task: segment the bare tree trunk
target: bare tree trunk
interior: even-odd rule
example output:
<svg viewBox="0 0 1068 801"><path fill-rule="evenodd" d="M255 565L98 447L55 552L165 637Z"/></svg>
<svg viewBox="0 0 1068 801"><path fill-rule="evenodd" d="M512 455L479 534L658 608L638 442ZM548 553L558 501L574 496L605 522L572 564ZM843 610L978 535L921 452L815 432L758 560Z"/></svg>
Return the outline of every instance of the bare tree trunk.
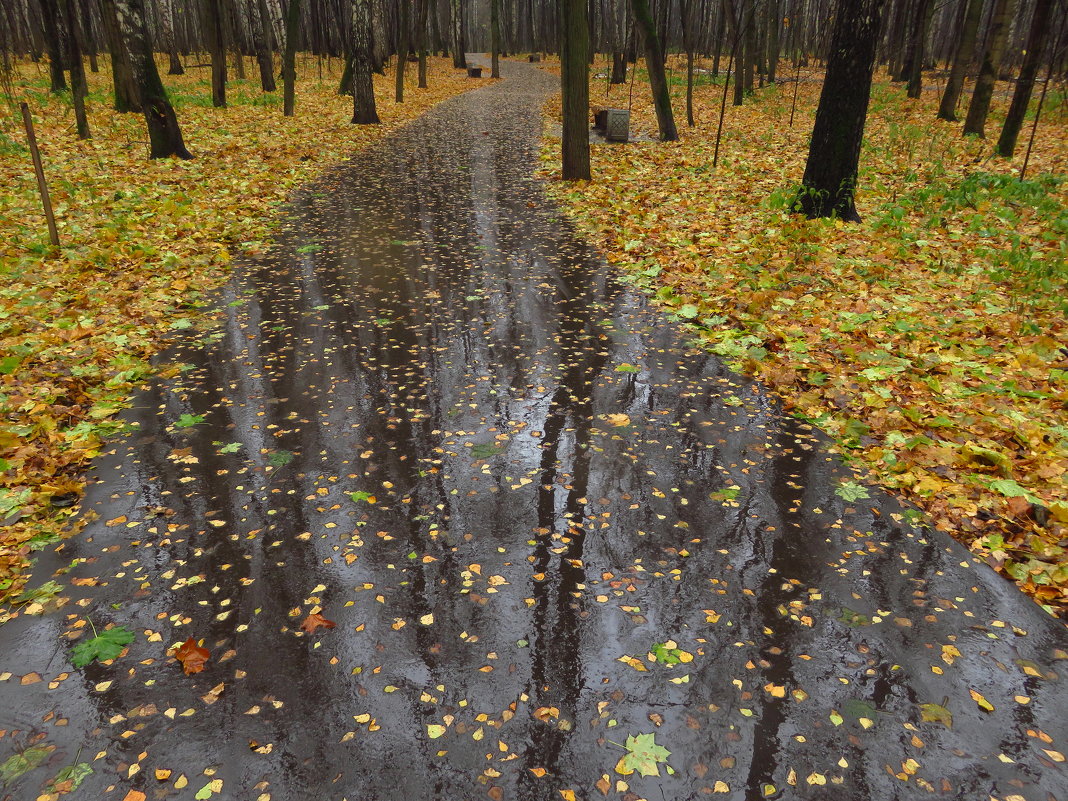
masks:
<svg viewBox="0 0 1068 801"><path fill-rule="evenodd" d="M202 30L211 60L212 99L214 107L226 107L226 90L227 76L225 27L223 17L224 11L219 0L200 0Z"/></svg>
<svg viewBox="0 0 1068 801"><path fill-rule="evenodd" d="M50 88L52 92L59 92L68 89L63 67L63 57L62 36L59 23L58 7L55 0L39 0L41 11L41 20L45 38L45 43L49 58Z"/></svg>
<svg viewBox="0 0 1068 801"><path fill-rule="evenodd" d="M404 101L404 79L409 47L409 0L398 0L399 6L397 57L397 61L395 73L395 102L399 103Z"/></svg>
<svg viewBox="0 0 1068 801"><path fill-rule="evenodd" d="M101 15L110 53L114 94L114 109L121 113L142 111L143 109L131 63L131 51L123 39L124 34L119 23L118 15L117 0L100 0ZM142 3L142 20L143 18L143 1Z"/></svg>
<svg viewBox="0 0 1068 801"><path fill-rule="evenodd" d="M986 119L989 109L1016 0L994 0L987 44L966 118L963 133L968 134L976 134L983 138Z"/></svg>
<svg viewBox="0 0 1068 801"><path fill-rule="evenodd" d="M249 0L247 7L249 20L259 70L262 92L274 92L277 88L275 79L270 36L270 28L268 14L264 0Z"/></svg>
<svg viewBox="0 0 1068 801"><path fill-rule="evenodd" d="M839 0L826 72L812 136L806 168L796 205L797 210L810 218L836 216L847 221L860 221L854 200L860 153L868 106L882 11L883 0Z"/></svg>
<svg viewBox="0 0 1068 801"><path fill-rule="evenodd" d="M464 33L463 28L463 0L450 0L450 17L452 34L453 67L459 69L465 69L467 65L466 61Z"/></svg>
<svg viewBox="0 0 1068 801"><path fill-rule="evenodd" d="M186 149L176 116L161 81L154 61L152 43L147 29L144 0L111 0L117 13L117 20L145 115L150 141L150 158L161 158L175 155L184 159L191 159L192 155Z"/></svg>
<svg viewBox="0 0 1068 801"><path fill-rule="evenodd" d="M490 0L491 12L491 78L500 78L499 60L501 45L500 20L499 0Z"/></svg>
<svg viewBox="0 0 1068 801"><path fill-rule="evenodd" d="M918 100L922 94L922 69L926 54L926 43L935 7L934 0L920 0L915 11L916 15L910 35L910 60L908 65L907 86L907 97Z"/></svg>
<svg viewBox="0 0 1068 801"><path fill-rule="evenodd" d="M1037 0L1034 10L1024 52L1024 56L1013 97L995 151L1004 158L1011 158L1029 105L1042 54L1049 34L1051 12L1053 8L1053 0ZM1051 64L1057 54L1049 53Z"/></svg>
<svg viewBox="0 0 1068 801"><path fill-rule="evenodd" d="M949 78L941 100L937 117L954 123L957 119L956 110L967 70L974 56L978 31L985 0L967 0L967 6L959 40L957 44Z"/></svg>
<svg viewBox="0 0 1068 801"><path fill-rule="evenodd" d="M417 0L417 31L418 67L418 88L424 89L428 88L427 75L427 23L429 0Z"/></svg>
<svg viewBox="0 0 1068 801"><path fill-rule="evenodd" d="M372 47L371 34L372 30L371 7L371 0L352 0L353 72L353 91L354 105L353 124L376 124L380 123L375 104L372 68Z"/></svg>
<svg viewBox="0 0 1068 801"><path fill-rule="evenodd" d="M177 48L173 22L173 0L153 0L153 6L156 13L156 17L159 21L163 48L167 50L169 61L168 74L175 75L184 74L184 68L181 62Z"/></svg>
<svg viewBox="0 0 1068 801"><path fill-rule="evenodd" d="M283 116L293 116L295 105L295 57L300 15L300 0L290 0L286 16L285 37L285 47L283 58L282 76L283 80Z"/></svg>
<svg viewBox="0 0 1068 801"><path fill-rule="evenodd" d="M588 57L589 39L586 0L560 0L560 39L562 103L563 109L562 158L562 176L564 180L589 180L591 176L588 121L589 109Z"/></svg>
<svg viewBox="0 0 1068 801"><path fill-rule="evenodd" d="M86 113L85 100L88 93L86 78L77 32L78 21L74 4L74 0L65 0L65 18L68 37L68 56L71 78L70 82L73 103L75 112L77 135L79 139L90 139L90 131Z"/></svg>
<svg viewBox="0 0 1068 801"><path fill-rule="evenodd" d="M649 6L648 0L631 0L637 26L641 32L645 50L645 55L658 123L660 137L661 141L675 141L679 138L674 119L670 101L670 96L664 66L664 59Z"/></svg>

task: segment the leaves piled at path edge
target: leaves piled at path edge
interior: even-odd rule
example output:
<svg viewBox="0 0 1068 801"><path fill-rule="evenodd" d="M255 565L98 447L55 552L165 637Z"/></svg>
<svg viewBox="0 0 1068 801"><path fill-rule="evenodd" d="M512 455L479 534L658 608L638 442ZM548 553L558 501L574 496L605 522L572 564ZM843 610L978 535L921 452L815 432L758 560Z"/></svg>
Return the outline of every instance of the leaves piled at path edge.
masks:
<svg viewBox="0 0 1068 801"><path fill-rule="evenodd" d="M231 81L228 109L213 109L209 88L198 75L165 76L195 161L149 160L143 116L110 111L109 69L89 76L91 141L75 140L68 98L49 94L47 75L33 65L15 65L13 101L27 100L33 112L64 249L47 256L47 234L22 129L0 125L0 355L0 603L19 591L29 554L63 532L83 485L80 473L116 426L112 419L135 385L150 375L149 356L158 351L169 329L189 328L204 298L227 277L232 255L263 253L277 221L273 211L294 187L357 150L381 138L445 98L475 87L445 59L431 59L430 90L411 89L404 104L392 103L392 78L375 77L381 126L351 126L351 99L337 96L340 61L329 60L322 81L314 80L320 65L311 58L298 68L296 116L282 117L280 93L263 95L254 81Z"/></svg>
<svg viewBox="0 0 1068 801"><path fill-rule="evenodd" d="M1063 544L1068 534L1068 328L1062 290L1068 278L1068 182L1063 174L1043 173L1068 160L1068 118L1062 108L1046 107L1025 183L1016 180L1023 148L1011 163L988 158L992 143L960 137L960 126L936 120L937 91L911 102L900 87L881 79L873 88L857 203L865 220L856 226L800 219L785 211L801 179L822 73L803 70L794 128L788 126L794 83L763 88L741 108L728 107L718 169L711 167L721 86L700 85L696 97L697 128L688 130L679 116L683 142L593 147L594 182L576 187L554 182L550 190L613 262L697 328L710 349L774 387L792 411L833 435L843 453L924 510L935 525L959 538L1051 611L1068 609L1068 562ZM590 91L593 105L627 107L626 89L595 80ZM655 136L655 121L645 87L637 86L633 128ZM542 156L557 176L558 141L547 140ZM997 130L1008 102L1008 93L994 107L988 129ZM676 112L684 109L676 87Z"/></svg>

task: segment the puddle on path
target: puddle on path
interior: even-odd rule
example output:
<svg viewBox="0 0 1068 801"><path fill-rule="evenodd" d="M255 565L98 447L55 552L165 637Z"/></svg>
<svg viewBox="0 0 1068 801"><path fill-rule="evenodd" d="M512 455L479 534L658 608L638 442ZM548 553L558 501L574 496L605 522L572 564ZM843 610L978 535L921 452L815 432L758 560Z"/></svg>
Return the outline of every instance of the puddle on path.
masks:
<svg viewBox="0 0 1068 801"><path fill-rule="evenodd" d="M223 292L220 328L208 347L181 346L173 356L193 368L142 393L127 416L140 430L97 463L85 506L100 515L82 535L41 558L36 584L76 558L84 561L60 579L73 602L46 617L18 617L0 631L0 765L28 749L49 748L40 765L0 786L1 799L32 799L62 767L86 761L93 769L74 797L121 800L132 788L153 798L288 799L471 799L650 798L1067 798L1062 751L1068 705L1059 681L1068 647L1064 628L947 538L904 526L901 507L880 494L848 502L834 491L853 479L804 425L781 417L766 393L685 344L685 335L624 286L573 235L528 176L550 77L525 66L507 65L508 81L450 101L392 139L325 177L295 198L277 258L245 269ZM135 631L127 656L74 670L67 637L90 627ZM649 752L644 775L615 772L629 737L645 734L671 753ZM202 672L186 676L166 649L190 636L203 640L211 658ZM337 625L307 634L300 624L316 611Z"/></svg>

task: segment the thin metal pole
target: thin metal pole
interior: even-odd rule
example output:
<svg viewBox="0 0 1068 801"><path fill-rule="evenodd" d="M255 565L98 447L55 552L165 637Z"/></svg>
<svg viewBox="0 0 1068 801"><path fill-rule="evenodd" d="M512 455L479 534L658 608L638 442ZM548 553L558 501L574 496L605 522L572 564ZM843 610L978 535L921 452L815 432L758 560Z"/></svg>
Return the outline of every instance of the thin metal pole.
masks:
<svg viewBox="0 0 1068 801"><path fill-rule="evenodd" d="M39 150L28 105L25 101L20 104L28 141L47 223L51 245L55 248L60 248L59 238Z"/></svg>

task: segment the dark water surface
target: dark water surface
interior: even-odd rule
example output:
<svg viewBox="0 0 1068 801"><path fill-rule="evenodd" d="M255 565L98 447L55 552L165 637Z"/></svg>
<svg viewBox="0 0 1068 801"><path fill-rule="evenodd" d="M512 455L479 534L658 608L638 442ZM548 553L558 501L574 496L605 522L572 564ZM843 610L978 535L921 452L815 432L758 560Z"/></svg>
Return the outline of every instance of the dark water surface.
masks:
<svg viewBox="0 0 1068 801"><path fill-rule="evenodd" d="M527 66L506 65L507 81L455 99L298 194L276 258L244 268L223 291L220 329L205 347L190 341L169 355L192 368L143 391L127 416L140 430L98 461L84 507L100 515L81 535L41 558L35 585L75 558L84 560L59 580L72 602L43 617L20 616L0 629L0 765L25 749L50 748L41 765L0 787L0 799L35 799L62 767L85 761L94 769L71 798L122 799L135 789L154 799L552 799L753 799L1068 798L1064 761L1068 643L1063 627L943 535L907 526L902 508L882 494L846 502L853 477L805 426L782 416L766 393L686 344L686 335L625 286L574 235L531 178L542 103L556 80ZM70 663L71 635L92 636L87 622L125 626L138 635L124 657L75 670ZM616 772L629 737L645 734L665 749L647 757L646 776ZM202 639L211 656L203 672L186 676L167 648L190 637ZM337 624L308 635L299 626L314 611Z"/></svg>

